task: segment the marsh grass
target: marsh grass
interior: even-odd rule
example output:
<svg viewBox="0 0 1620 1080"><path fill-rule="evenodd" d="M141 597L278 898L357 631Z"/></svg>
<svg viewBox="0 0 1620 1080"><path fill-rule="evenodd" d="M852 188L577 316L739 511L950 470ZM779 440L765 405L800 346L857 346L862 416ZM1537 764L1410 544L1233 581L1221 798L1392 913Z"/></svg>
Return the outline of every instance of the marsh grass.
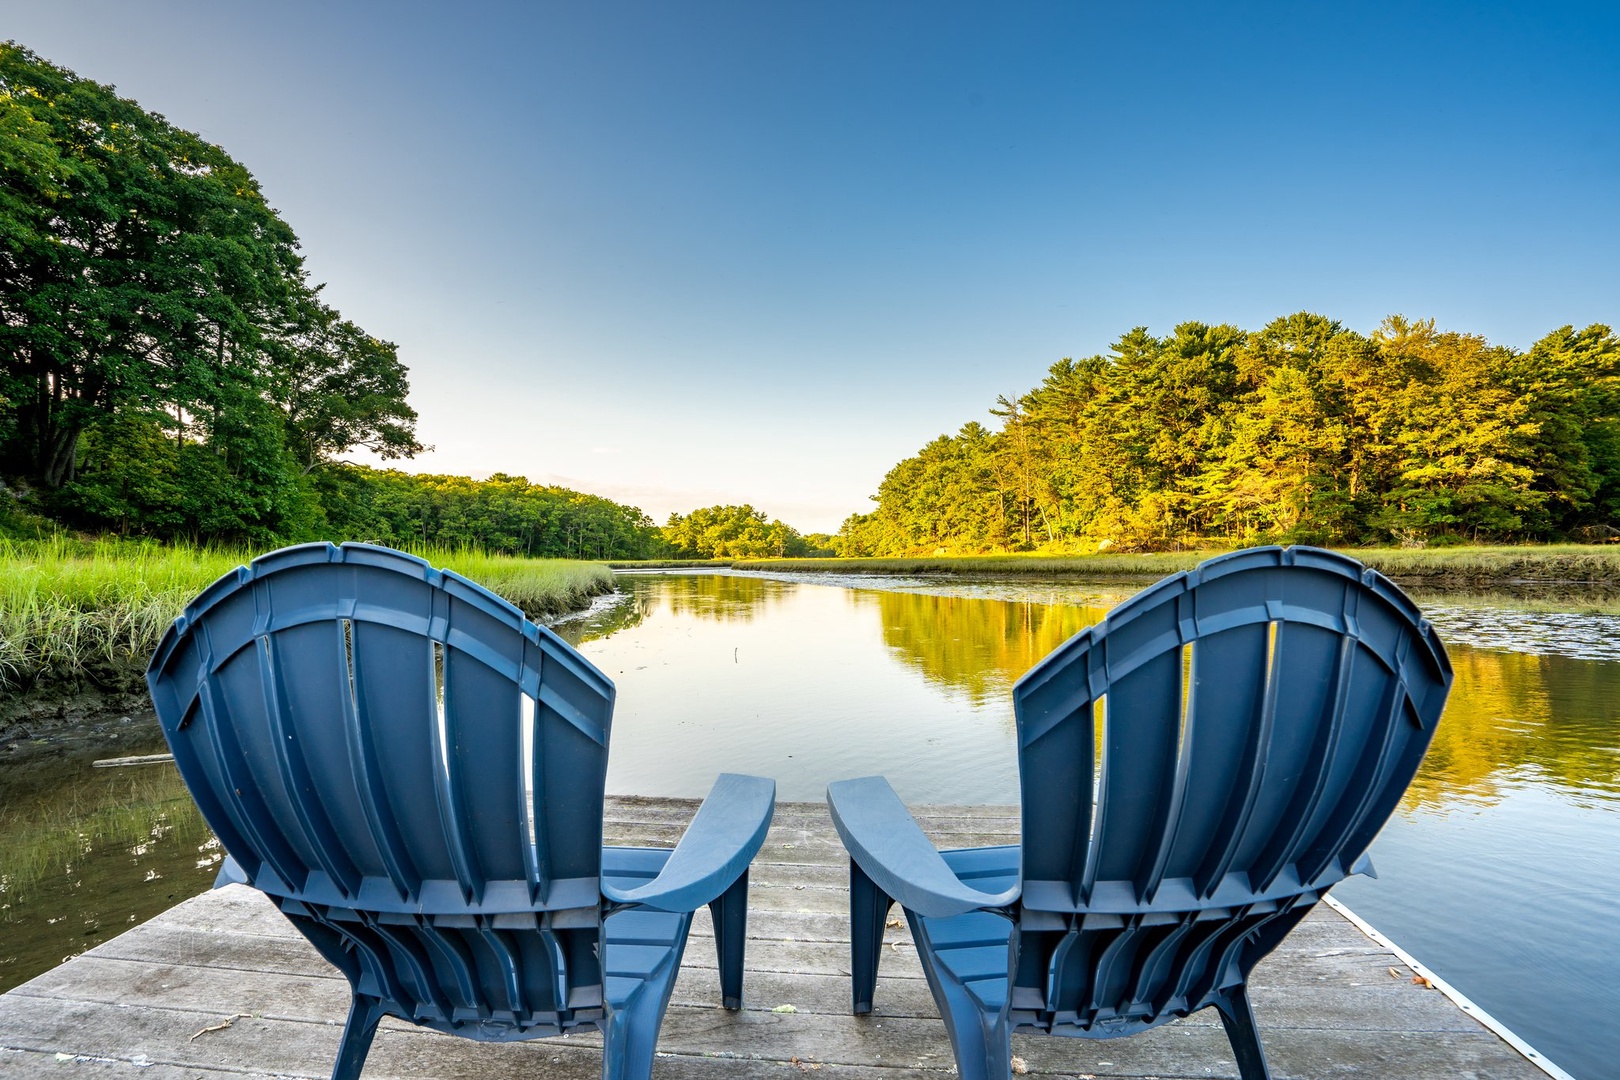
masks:
<svg viewBox="0 0 1620 1080"><path fill-rule="evenodd" d="M471 549L413 548L412 552L435 566L453 570L475 581L516 605L532 618L554 617L584 607L593 597L613 590L613 576L606 564L556 559L524 559L487 553Z"/></svg>
<svg viewBox="0 0 1620 1080"><path fill-rule="evenodd" d="M1221 552L1213 550L1167 553L1076 556L1029 554L905 557L734 560L732 566L739 570L851 572L889 575L932 574L991 577L1139 577L1156 578L1192 567L1203 560Z"/></svg>
<svg viewBox="0 0 1620 1080"><path fill-rule="evenodd" d="M1343 549L1349 555L1399 580L1480 586L1521 582L1620 583L1620 546L1590 545L1454 547L1425 549L1387 548ZM735 569L888 574L936 574L974 576L1136 577L1153 579L1191 567L1225 549L1171 553L1106 554L1086 556L1014 555L948 556L905 558L736 560Z"/></svg>
<svg viewBox="0 0 1620 1080"><path fill-rule="evenodd" d="M78 541L61 536L43 541L0 541L0 688L29 688L44 683L89 683L104 689L128 689L173 618L206 586L256 554L247 550L136 543L114 540ZM466 549L423 548L414 552L434 565L452 569L502 595L532 617L545 618L584 606L593 595L612 590L612 575L605 565L564 560L517 559Z"/></svg>

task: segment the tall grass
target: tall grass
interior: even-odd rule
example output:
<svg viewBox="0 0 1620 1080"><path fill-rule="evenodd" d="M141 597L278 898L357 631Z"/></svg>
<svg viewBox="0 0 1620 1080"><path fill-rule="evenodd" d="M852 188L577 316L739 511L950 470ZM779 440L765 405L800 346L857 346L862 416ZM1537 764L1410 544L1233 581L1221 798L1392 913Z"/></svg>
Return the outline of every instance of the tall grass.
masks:
<svg viewBox="0 0 1620 1080"><path fill-rule="evenodd" d="M1620 581L1620 546L1584 545L1456 547L1427 549L1385 548L1345 549L1345 553L1399 580L1477 585L1522 582L1610 583ZM1189 568L1221 551L1208 550L1175 553L1107 554L1084 556L1002 555L843 559L838 558L734 560L737 569L889 574L940 574L986 576L1158 577Z"/></svg>
<svg viewBox="0 0 1620 1080"><path fill-rule="evenodd" d="M435 566L452 570L479 583L516 605L532 618L544 618L563 614L584 607L592 597L613 591L613 574L604 563L556 559L527 559L491 554L472 549L413 548L412 552Z"/></svg>
<svg viewBox="0 0 1620 1080"><path fill-rule="evenodd" d="M0 541L0 687L17 688L46 683L88 682L106 689L137 689L139 671L172 620L209 583L253 557L247 550L133 543L114 540L79 541L60 536L46 541ZM604 565L563 560L515 559L475 550L427 549L415 552L437 566L448 567L506 597L532 617L547 617L583 606L593 595L612 590L612 574Z"/></svg>

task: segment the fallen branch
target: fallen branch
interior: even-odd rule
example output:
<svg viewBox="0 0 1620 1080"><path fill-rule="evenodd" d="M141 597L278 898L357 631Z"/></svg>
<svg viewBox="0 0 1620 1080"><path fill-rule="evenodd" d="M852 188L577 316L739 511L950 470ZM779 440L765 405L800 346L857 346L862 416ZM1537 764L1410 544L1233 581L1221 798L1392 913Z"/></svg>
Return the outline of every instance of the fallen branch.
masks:
<svg viewBox="0 0 1620 1080"><path fill-rule="evenodd" d="M168 762L173 762L173 754L158 754L130 756L96 760L92 763L94 768L108 768Z"/></svg>
<svg viewBox="0 0 1620 1080"><path fill-rule="evenodd" d="M236 1018L249 1018L251 1014L236 1014L214 1025L205 1027L194 1033L189 1037L188 1042L192 1041L205 1034L230 1028Z"/></svg>

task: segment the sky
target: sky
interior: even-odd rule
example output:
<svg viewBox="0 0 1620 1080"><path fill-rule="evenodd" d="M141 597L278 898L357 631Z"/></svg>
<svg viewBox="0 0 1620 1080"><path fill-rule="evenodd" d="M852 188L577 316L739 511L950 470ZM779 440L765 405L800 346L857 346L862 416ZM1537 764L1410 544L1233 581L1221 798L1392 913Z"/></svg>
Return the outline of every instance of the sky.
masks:
<svg viewBox="0 0 1620 1080"><path fill-rule="evenodd" d="M427 452L402 466L414 472L524 475L638 505L657 520L704 505L747 502L803 531L835 531L847 514L866 511L886 471L925 444L1037 385L1056 360L1099 353L1136 325L1162 334L1188 319L1256 328L1291 311L1316 311L1367 333L1394 312L1523 349L1560 325L1620 321L1620 5L1601 3L1260 4L829 2L353 3L0 0L0 33L216 142L249 168L295 232L326 300L373 334L399 344Z"/></svg>

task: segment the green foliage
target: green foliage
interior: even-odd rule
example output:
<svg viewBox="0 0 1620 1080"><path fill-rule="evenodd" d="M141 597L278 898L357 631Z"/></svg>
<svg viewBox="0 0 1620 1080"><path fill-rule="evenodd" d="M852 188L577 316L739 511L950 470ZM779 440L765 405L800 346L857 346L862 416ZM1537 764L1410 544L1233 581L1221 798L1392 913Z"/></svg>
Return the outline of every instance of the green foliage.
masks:
<svg viewBox="0 0 1620 1080"><path fill-rule="evenodd" d="M39 542L0 542L0 689L47 683L93 683L104 688L124 690L139 687L141 668L180 609L217 578L251 559L260 549L171 545L108 538L86 543L59 536ZM550 559L514 559L467 547L412 545L411 550L434 565L455 570L502 595L535 618L582 607L591 596L612 590L612 573L602 564Z"/></svg>
<svg viewBox="0 0 1620 1080"><path fill-rule="evenodd" d="M641 558L665 553L655 526L638 509L501 474L481 484L464 477L420 476L345 466L338 459L357 446L388 460L418 453L407 375L393 344L373 336L325 304L304 270L295 234L265 201L253 177L223 151L104 87L50 64L14 44L3 44L0 61L0 472L53 517L73 526L128 535L266 547L278 541L327 538L478 549L534 557Z"/></svg>
<svg viewBox="0 0 1620 1080"><path fill-rule="evenodd" d="M0 44L0 475L39 494L39 504L69 524L156 535L255 543L318 532L322 515L305 475L359 445L386 458L417 453L405 370L393 345L373 337L319 301L320 287L308 282L294 232L269 206L251 174L221 149L97 85L9 43Z"/></svg>
<svg viewBox="0 0 1620 1080"><path fill-rule="evenodd" d="M481 482L466 477L418 474L340 465L321 468L310 474L320 503L326 510L326 535L403 547L418 544L476 548L490 552L536 558L639 559L664 555L663 543L653 522L639 509L560 487L536 485L521 477L498 473Z"/></svg>
<svg viewBox="0 0 1620 1080"><path fill-rule="evenodd" d="M819 549L797 531L778 520L768 521L762 512L746 504L740 506L721 505L693 510L689 515L672 514L662 530L662 538L674 557L680 559L698 559L768 557L807 557L818 553Z"/></svg>
<svg viewBox="0 0 1620 1080"><path fill-rule="evenodd" d="M1020 398L997 402L998 432L970 422L955 436L941 436L892 469L879 487L874 511L848 518L834 544L841 557L910 556L1036 551L1157 550L1256 542L1431 544L1620 537L1620 339L1606 326L1558 329L1522 354L1474 335L1436 331L1434 323L1393 316L1369 337L1320 316L1302 312L1275 320L1257 332L1185 322L1163 340L1138 327L1122 337L1107 355L1055 363L1043 383Z"/></svg>

